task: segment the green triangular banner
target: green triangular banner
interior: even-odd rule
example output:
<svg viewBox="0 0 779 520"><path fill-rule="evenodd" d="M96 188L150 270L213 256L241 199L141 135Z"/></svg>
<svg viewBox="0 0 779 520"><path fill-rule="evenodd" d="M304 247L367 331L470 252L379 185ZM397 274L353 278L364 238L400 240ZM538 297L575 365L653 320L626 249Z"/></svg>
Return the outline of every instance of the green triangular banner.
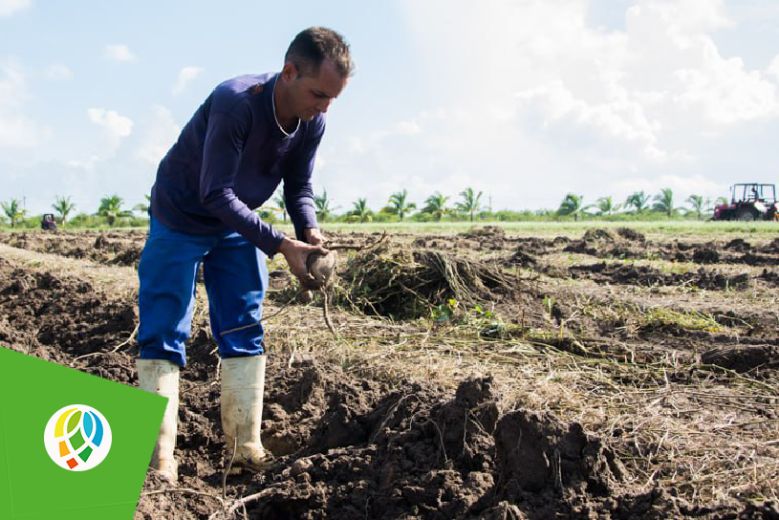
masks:
<svg viewBox="0 0 779 520"><path fill-rule="evenodd" d="M0 520L53 519L132 519L159 430L166 399L130 386L110 381L0 347L0 480Z"/></svg>

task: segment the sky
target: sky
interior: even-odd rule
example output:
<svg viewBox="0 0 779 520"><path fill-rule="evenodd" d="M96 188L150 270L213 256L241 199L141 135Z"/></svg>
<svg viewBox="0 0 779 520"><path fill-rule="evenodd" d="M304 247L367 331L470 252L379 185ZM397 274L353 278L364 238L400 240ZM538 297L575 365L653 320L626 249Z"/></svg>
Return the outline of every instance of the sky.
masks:
<svg viewBox="0 0 779 520"><path fill-rule="evenodd" d="M358 70L327 113L327 130L319 150L313 180L315 193L326 191L340 213L362 196L374 210L386 205L389 195L404 188L418 205L437 190L456 201L467 186L483 193L482 201L493 210L556 208L568 192L582 195L586 205L606 195L621 203L633 191L672 188L679 206L691 194L722 197L733 182L778 182L779 174L779 3L774 0L415 0L303 2L199 1L132 2L0 0L0 200L20 199L30 214L48 211L57 196L70 196L78 212L96 212L101 197L117 193L129 208L143 201L154 181L157 164L193 113L218 83L236 75L280 70L288 43L301 29L318 24L340 31L349 41Z"/></svg>

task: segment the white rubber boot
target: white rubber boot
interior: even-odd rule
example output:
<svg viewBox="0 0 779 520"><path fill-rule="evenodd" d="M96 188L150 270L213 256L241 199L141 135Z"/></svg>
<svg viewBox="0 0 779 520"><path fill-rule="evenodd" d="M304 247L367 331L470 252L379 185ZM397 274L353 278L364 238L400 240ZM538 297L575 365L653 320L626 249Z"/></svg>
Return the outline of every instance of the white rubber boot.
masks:
<svg viewBox="0 0 779 520"><path fill-rule="evenodd" d="M226 454L225 465L229 466L231 459L230 474L240 473L242 467L261 472L270 464L271 456L263 447L261 441L261 425L266 362L266 355L222 359L222 369L221 418L226 440ZM233 447L236 453L233 458Z"/></svg>
<svg viewBox="0 0 779 520"><path fill-rule="evenodd" d="M179 398L179 366L166 360L144 359L137 359L137 366L139 377L139 388L169 398L165 409L158 439L152 456L151 465L174 484L177 480L177 463L174 458L174 452L176 441Z"/></svg>

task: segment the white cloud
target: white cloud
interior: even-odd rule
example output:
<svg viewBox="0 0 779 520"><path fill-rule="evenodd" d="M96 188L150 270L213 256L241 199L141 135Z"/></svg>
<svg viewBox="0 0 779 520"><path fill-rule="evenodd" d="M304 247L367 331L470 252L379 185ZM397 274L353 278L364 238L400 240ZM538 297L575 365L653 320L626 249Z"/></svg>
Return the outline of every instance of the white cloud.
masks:
<svg viewBox="0 0 779 520"><path fill-rule="evenodd" d="M4 147L11 148L30 148L35 146L39 140L39 127L33 120L21 115L3 117L0 121L0 148Z"/></svg>
<svg viewBox="0 0 779 520"><path fill-rule="evenodd" d="M631 98L623 88L618 88L614 95L606 101L589 103L573 94L560 80L551 83L517 93L518 111L522 113L537 112L544 127L563 125L570 128L579 129L584 132L593 132L610 140L623 141L627 143L636 143L648 159L657 160L665 160L668 155L666 151L657 148L657 133L661 127L660 123L649 118L641 102Z"/></svg>
<svg viewBox="0 0 779 520"><path fill-rule="evenodd" d="M7 17L12 15L17 12L21 11L30 7L31 5L31 0L0 0L0 17Z"/></svg>
<svg viewBox="0 0 779 520"><path fill-rule="evenodd" d="M46 69L45 73L45 77L50 80L57 81L65 80L69 80L73 78L73 73L70 68L63 64L52 64Z"/></svg>
<svg viewBox="0 0 779 520"><path fill-rule="evenodd" d="M152 167L156 167L161 159L165 155L180 133L181 129L175 121L170 110L162 106L154 106L152 110L152 115L145 127L140 132L142 136L141 141L136 153L138 159Z"/></svg>
<svg viewBox="0 0 779 520"><path fill-rule="evenodd" d="M172 93L175 95L182 93L189 83L199 76L203 70L201 67L191 66L186 66L179 71L176 82L172 89Z"/></svg>
<svg viewBox="0 0 779 520"><path fill-rule="evenodd" d="M329 153L333 174L323 170L323 179L348 192L366 168L374 170L386 184L372 197L383 198L392 187L415 183L422 189L458 193L467 184L496 194L496 207L554 206L567 190L583 193L626 190L625 179L657 180L647 190L670 187L681 192L716 192L729 183L732 157L755 155L743 142L740 151L727 139L759 124L779 124L779 56L765 71L749 69L741 56L724 56L715 39L717 31L739 31L722 0L636 0L625 12L623 30L590 26L588 19L589 0L495 0L486 6L446 0L408 1L404 4L415 50L420 58L418 83L436 93L426 111L447 113L446 117L423 117L421 112L400 122L384 121L383 130L346 136ZM526 183L535 175L546 190L527 190Z"/></svg>
<svg viewBox="0 0 779 520"><path fill-rule="evenodd" d="M97 155L102 159L112 157L121 143L121 141L132 133L133 122L130 118L120 115L116 111L99 108L88 108L87 115L90 121L102 129L105 142L105 146L101 146L101 151ZM94 160L90 159L86 162L93 164Z"/></svg>
<svg viewBox="0 0 779 520"><path fill-rule="evenodd" d="M24 74L19 65L12 61L0 62L0 148L29 148L37 145L46 131L41 125L25 114L24 107L29 98L28 85Z"/></svg>
<svg viewBox="0 0 779 520"><path fill-rule="evenodd" d="M773 58L766 71L767 75L773 78L775 82L779 82L779 54Z"/></svg>
<svg viewBox="0 0 779 520"><path fill-rule="evenodd" d="M416 121L400 121L395 126L395 131L400 134L407 135L413 135L418 134L422 131L419 125Z"/></svg>
<svg viewBox="0 0 779 520"><path fill-rule="evenodd" d="M65 165L73 169L88 171L89 172L94 171L95 167L102 159L99 155L91 155L85 159L74 159L65 161Z"/></svg>
<svg viewBox="0 0 779 520"><path fill-rule="evenodd" d="M136 55L131 51L127 45L123 44L111 44L104 47L104 56L109 59L119 62L133 62L137 60Z"/></svg>
<svg viewBox="0 0 779 520"><path fill-rule="evenodd" d="M723 58L711 34L715 30L732 25L725 12L722 1L713 0L675 1L645 0L630 8L627 13L627 32L633 63L626 67L626 85L635 90L641 89L642 83L665 91L664 102L658 108L659 116L670 122L693 122L700 128L713 132L721 131L730 125L779 116L779 99L774 85L759 71L748 71L740 57Z"/></svg>

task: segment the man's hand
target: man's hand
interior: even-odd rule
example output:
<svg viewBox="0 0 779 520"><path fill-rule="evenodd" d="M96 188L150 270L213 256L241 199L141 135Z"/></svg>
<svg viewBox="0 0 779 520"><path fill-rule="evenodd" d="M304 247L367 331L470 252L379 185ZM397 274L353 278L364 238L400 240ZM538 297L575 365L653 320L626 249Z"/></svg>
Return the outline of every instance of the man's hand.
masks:
<svg viewBox="0 0 779 520"><path fill-rule="evenodd" d="M306 264L309 253L316 252L325 255L329 252L320 245L311 245L304 242L285 237L278 248L278 252L282 254L287 262L291 271L300 281L302 286L308 288L317 286L315 280L308 272Z"/></svg>
<svg viewBox="0 0 779 520"><path fill-rule="evenodd" d="M304 235L307 242L312 245L323 245L326 240L320 229L316 228L306 228L304 231Z"/></svg>

